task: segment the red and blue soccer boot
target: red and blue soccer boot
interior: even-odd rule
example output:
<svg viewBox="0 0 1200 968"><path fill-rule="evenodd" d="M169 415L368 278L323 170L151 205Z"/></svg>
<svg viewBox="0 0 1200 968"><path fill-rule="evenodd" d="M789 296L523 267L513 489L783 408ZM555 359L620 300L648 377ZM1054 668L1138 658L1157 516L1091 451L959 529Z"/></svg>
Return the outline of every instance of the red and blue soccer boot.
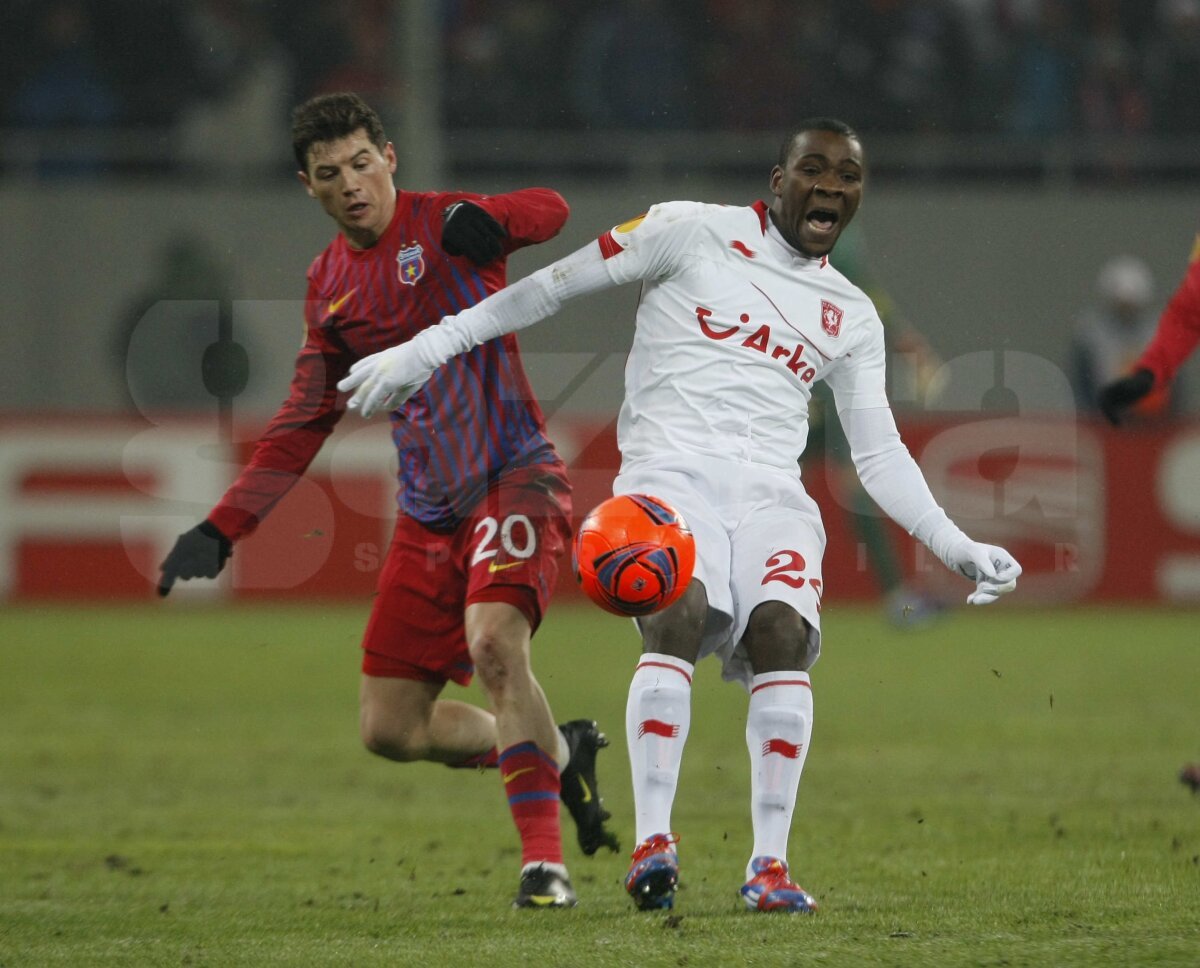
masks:
<svg viewBox="0 0 1200 968"><path fill-rule="evenodd" d="M674 845L679 841L678 835L670 833L652 835L637 846L632 855L632 862L625 881L625 887L639 910L672 909L680 871Z"/></svg>
<svg viewBox="0 0 1200 968"><path fill-rule="evenodd" d="M818 906L814 898L789 878L787 864L778 858L761 856L751 860L752 878L739 890L748 908L753 911L799 914L816 912Z"/></svg>

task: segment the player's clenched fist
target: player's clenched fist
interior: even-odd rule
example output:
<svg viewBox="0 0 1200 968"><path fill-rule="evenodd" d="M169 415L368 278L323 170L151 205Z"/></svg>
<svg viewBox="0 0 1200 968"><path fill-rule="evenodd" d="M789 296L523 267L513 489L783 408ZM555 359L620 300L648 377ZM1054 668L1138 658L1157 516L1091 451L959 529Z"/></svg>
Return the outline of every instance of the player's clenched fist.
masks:
<svg viewBox="0 0 1200 968"><path fill-rule="evenodd" d="M1134 405L1150 393L1154 386L1154 375L1148 370L1142 368L1129 375L1108 384L1100 391L1098 398L1099 407L1104 415L1113 426L1119 425L1126 409Z"/></svg>
<svg viewBox="0 0 1200 968"><path fill-rule="evenodd" d="M159 596L166 596L177 579L212 578L217 576L232 553L232 542L207 520L178 537L172 549L160 566L161 574L157 589Z"/></svg>
<svg viewBox="0 0 1200 968"><path fill-rule="evenodd" d="M444 221L441 242L443 250L453 256L467 256L476 266L481 266L499 257L503 252L503 239L507 237L507 231L484 209L470 202L459 201L444 209L443 217Z"/></svg>
<svg viewBox="0 0 1200 968"><path fill-rule="evenodd" d="M953 570L976 583L976 590L966 597L968 603L978 605L989 604L1015 589L1017 579L1022 572L1021 566L1006 550L997 546L966 540L950 549L947 565Z"/></svg>

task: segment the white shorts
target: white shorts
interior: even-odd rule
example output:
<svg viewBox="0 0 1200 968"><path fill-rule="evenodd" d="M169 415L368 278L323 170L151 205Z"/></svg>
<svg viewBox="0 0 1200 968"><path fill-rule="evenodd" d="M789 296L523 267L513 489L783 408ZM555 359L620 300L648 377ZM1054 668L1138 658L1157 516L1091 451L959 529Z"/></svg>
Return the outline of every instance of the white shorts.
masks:
<svg viewBox="0 0 1200 968"><path fill-rule="evenodd" d="M777 469L692 455L675 455L626 462L613 483L614 494L642 493L662 498L680 513L694 534L696 545L695 575L706 587L709 609L699 657L716 654L722 659L724 679L749 685L753 674L741 640L754 607L766 601L781 601L793 607L810 625L810 651L815 660L820 650L820 604L823 587L821 567L826 538L818 507L804 489L800 479Z"/></svg>

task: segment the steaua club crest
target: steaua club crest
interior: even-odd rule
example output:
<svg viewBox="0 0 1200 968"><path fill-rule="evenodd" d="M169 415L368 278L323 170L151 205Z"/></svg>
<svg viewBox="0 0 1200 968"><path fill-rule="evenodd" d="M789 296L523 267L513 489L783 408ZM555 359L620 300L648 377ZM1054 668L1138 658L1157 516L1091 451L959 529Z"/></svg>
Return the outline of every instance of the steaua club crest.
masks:
<svg viewBox="0 0 1200 968"><path fill-rule="evenodd" d="M821 323L823 331L832 338L839 337L843 316L843 310L825 299L821 301Z"/></svg>
<svg viewBox="0 0 1200 968"><path fill-rule="evenodd" d="M404 284L412 286L416 284L423 276L426 266L421 245L414 242L410 247L400 249L397 256L397 269L399 281Z"/></svg>

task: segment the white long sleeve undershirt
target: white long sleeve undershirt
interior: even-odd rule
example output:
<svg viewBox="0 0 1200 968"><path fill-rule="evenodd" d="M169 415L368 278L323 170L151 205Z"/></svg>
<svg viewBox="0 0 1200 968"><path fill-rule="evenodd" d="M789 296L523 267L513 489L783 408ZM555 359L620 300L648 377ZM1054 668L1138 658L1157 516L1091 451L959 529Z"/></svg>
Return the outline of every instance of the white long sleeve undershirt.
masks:
<svg viewBox="0 0 1200 968"><path fill-rule="evenodd" d="M953 568L951 550L956 545L970 540L949 518L933 497L919 467L901 440L890 408L846 410L839 413L859 478L867 492L888 516L926 546L948 567Z"/></svg>
<svg viewBox="0 0 1200 968"><path fill-rule="evenodd" d="M557 312L565 301L616 285L607 272L598 244L594 242L494 293L484 300L422 331L410 341L421 362L433 370L455 356L491 339L525 328Z"/></svg>

